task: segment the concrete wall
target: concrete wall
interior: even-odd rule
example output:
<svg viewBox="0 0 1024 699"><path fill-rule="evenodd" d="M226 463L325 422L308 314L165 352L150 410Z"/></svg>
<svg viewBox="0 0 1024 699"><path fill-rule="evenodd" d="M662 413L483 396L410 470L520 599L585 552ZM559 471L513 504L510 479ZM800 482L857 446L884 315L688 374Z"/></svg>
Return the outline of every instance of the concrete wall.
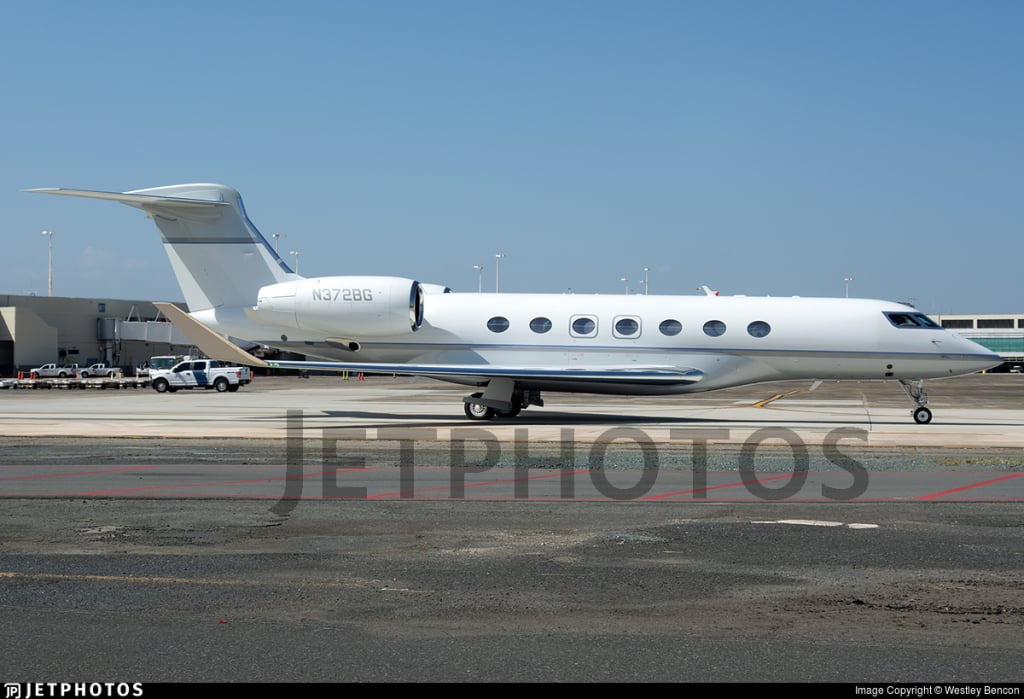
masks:
<svg viewBox="0 0 1024 699"><path fill-rule="evenodd" d="M52 361L58 345L58 330L43 321L33 310L14 307L0 307L0 341L10 341L10 352L6 362L9 366L4 373L13 374L15 367L30 368ZM5 362L5 357L0 357L0 362Z"/></svg>
<svg viewBox="0 0 1024 699"><path fill-rule="evenodd" d="M158 310L148 301L5 295L0 295L0 319L0 376L10 376L20 369L29 369L47 362L88 364L107 361L126 370L126 375L153 355L190 354L191 344L179 333L175 333L171 340L181 343L112 340L106 341L97 339L97 318L109 318L123 320L158 320Z"/></svg>

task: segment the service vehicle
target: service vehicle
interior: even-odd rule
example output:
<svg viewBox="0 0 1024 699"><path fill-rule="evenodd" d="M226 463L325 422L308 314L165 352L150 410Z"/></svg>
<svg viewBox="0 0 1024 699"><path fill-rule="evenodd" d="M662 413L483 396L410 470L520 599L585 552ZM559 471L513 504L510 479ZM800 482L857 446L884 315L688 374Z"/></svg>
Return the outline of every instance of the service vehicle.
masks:
<svg viewBox="0 0 1024 699"><path fill-rule="evenodd" d="M79 378L101 377L112 378L116 376L120 373L120 369L116 367L110 367L103 363L97 363L83 369L79 369Z"/></svg>
<svg viewBox="0 0 1024 699"><path fill-rule="evenodd" d="M78 364L60 365L53 363L49 363L30 370L29 374L31 378L73 378L77 376L79 369Z"/></svg>
<svg viewBox="0 0 1024 699"><path fill-rule="evenodd" d="M182 361L194 358L184 355L162 355L152 357L145 363L136 369L136 376L148 376L152 370L161 370L170 369Z"/></svg>
<svg viewBox="0 0 1024 699"><path fill-rule="evenodd" d="M214 389L220 392L233 392L238 390L240 386L250 383L252 378L251 369L243 366L232 366L218 360L208 359L191 359L179 363L170 369L150 370L150 385L158 392L173 392L179 389L188 389L197 388Z"/></svg>

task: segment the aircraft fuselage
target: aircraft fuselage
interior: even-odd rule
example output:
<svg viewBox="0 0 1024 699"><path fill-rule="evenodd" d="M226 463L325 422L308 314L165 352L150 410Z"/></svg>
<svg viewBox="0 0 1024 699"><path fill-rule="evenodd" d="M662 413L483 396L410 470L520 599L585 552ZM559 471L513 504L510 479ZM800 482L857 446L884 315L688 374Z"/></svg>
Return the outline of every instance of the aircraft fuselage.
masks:
<svg viewBox="0 0 1024 699"><path fill-rule="evenodd" d="M634 365L698 370L705 375L700 382L674 386L596 382L589 386L578 381L562 384L555 378L519 382L523 388L629 394L661 394L705 391L758 382L789 379L913 380L946 377L987 369L999 359L983 347L935 325L898 325L892 318L922 315L902 304L877 300L765 297L438 293L423 298L423 321L419 328L375 337L360 337L341 310L318 331L296 327L304 323L266 324L268 314L240 309L208 310L193 314L202 322L229 335L331 361L581 368ZM293 311L299 317L310 308L322 308L329 300L302 300ZM477 384L477 378L445 377L458 383Z"/></svg>

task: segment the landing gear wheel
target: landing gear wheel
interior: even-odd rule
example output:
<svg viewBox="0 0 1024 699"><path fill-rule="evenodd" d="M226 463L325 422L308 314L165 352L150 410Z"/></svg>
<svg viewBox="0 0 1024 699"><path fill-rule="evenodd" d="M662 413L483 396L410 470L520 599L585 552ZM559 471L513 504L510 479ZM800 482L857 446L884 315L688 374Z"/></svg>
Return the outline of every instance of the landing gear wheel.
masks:
<svg viewBox="0 0 1024 699"><path fill-rule="evenodd" d="M926 407L918 407L912 412L913 418L917 424L928 424L932 418L932 412Z"/></svg>
<svg viewBox="0 0 1024 699"><path fill-rule="evenodd" d="M514 394L511 399L512 407L506 411L497 410L496 413L499 418L514 418L522 411L522 404L521 399Z"/></svg>
<svg viewBox="0 0 1024 699"><path fill-rule="evenodd" d="M465 413L468 418L472 420L491 420L495 415L495 409L478 403L465 403ZM470 396L473 398L478 398L482 397L483 393L477 393Z"/></svg>

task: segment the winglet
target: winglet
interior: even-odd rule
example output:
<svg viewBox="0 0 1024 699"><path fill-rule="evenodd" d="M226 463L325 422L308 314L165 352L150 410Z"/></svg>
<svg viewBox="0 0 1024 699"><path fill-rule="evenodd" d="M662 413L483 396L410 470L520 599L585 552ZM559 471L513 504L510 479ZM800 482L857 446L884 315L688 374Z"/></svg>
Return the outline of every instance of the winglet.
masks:
<svg viewBox="0 0 1024 699"><path fill-rule="evenodd" d="M249 366L264 367L268 366L266 362L250 354L198 321L174 304L163 302L155 302L154 305L202 351L210 358Z"/></svg>

